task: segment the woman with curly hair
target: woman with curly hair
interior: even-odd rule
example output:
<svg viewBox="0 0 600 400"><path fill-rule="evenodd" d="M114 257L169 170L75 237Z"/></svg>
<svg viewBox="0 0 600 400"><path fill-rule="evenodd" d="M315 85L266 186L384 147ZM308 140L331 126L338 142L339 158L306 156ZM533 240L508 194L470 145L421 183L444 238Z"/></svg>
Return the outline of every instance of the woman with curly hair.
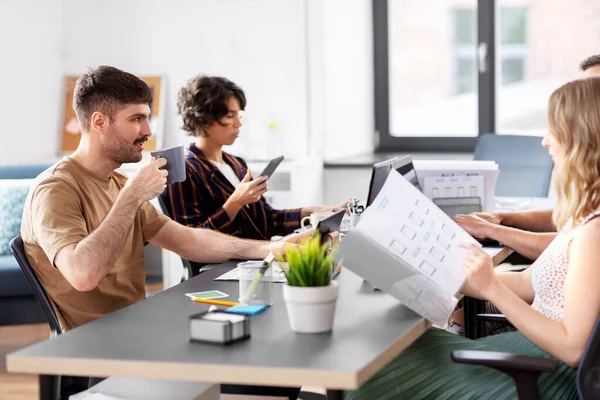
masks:
<svg viewBox="0 0 600 400"><path fill-rule="evenodd" d="M181 89L178 96L178 111L183 121L183 129L197 140L188 147L186 158L187 179L183 182L168 186L169 202L173 218L178 222L188 226L208 228L240 237L267 240L274 236L288 234L299 228L301 219L315 212L328 212L346 208L347 202L331 207L307 207L299 209L277 210L272 208L262 195L268 190L267 177L258 177L253 179L245 161L241 158L224 152L223 146L232 145L239 136L241 125L241 112L246 108L246 98L242 89L226 78L200 75L189 80L186 86Z"/></svg>
<svg viewBox="0 0 600 400"><path fill-rule="evenodd" d="M559 359L560 363L554 371L542 374L538 382L542 399L577 399L576 371L600 312L600 217L600 151L600 77L569 82L551 94L548 110L549 132L542 141L555 163L555 179L558 201L553 213L553 221L560 232L530 268L520 273L495 273L491 258L477 245L463 244L469 250L461 267L468 278L462 292L467 295L492 302L518 330L474 340L460 337L439 329L430 329L394 360L359 389L346 394L345 400L418 399L513 399L517 397L515 384L509 376L490 368L452 363L450 353L455 350L485 350Z"/></svg>

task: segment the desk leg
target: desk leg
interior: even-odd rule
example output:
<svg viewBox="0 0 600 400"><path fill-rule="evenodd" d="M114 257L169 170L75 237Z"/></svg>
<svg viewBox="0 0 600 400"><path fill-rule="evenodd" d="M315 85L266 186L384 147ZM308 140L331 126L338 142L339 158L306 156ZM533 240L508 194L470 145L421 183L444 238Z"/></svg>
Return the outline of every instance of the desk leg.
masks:
<svg viewBox="0 0 600 400"><path fill-rule="evenodd" d="M477 339L482 338L486 335L486 322L482 320L477 320L477 315L485 313L485 301L481 300L477 300L476 303L475 312L476 310L475 317L476 337Z"/></svg>
<svg viewBox="0 0 600 400"><path fill-rule="evenodd" d="M476 335L476 320L474 307L476 307L474 303L476 300L472 298L466 296L463 298L464 316L464 321L465 337L470 339L474 339Z"/></svg>
<svg viewBox="0 0 600 400"><path fill-rule="evenodd" d="M57 385L57 376L49 375L39 375L39 400L55 400L58 398L57 393L58 388Z"/></svg>
<svg viewBox="0 0 600 400"><path fill-rule="evenodd" d="M484 301L473 298L468 297L464 297L464 315L465 337L472 339L482 338L485 334L485 324L483 321L478 324L477 318L477 314L485 313L485 305Z"/></svg>
<svg viewBox="0 0 600 400"><path fill-rule="evenodd" d="M343 395L344 391L342 390L327 390L326 394L327 400L343 400Z"/></svg>

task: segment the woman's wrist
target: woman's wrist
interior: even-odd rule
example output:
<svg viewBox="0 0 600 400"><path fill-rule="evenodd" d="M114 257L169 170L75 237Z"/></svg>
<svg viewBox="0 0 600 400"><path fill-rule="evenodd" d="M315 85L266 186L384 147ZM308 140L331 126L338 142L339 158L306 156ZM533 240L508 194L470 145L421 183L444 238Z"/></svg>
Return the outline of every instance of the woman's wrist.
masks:
<svg viewBox="0 0 600 400"><path fill-rule="evenodd" d="M494 279L488 286L485 291L481 293L485 299L495 304L496 304L498 298L502 297L503 284L497 279Z"/></svg>
<svg viewBox="0 0 600 400"><path fill-rule="evenodd" d="M225 211L231 220L233 220L242 207L236 200L230 197L225 203L222 207Z"/></svg>

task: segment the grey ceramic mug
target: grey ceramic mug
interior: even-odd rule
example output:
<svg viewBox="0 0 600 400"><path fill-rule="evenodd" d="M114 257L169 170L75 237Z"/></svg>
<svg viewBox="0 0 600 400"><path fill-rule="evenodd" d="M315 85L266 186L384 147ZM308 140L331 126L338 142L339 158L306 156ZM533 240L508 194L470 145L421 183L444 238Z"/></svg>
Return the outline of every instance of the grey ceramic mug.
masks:
<svg viewBox="0 0 600 400"><path fill-rule="evenodd" d="M167 164L163 168L168 171L167 182L168 185L175 183L182 182L186 180L185 158L184 147L185 146L181 145L175 147L153 151L151 153L152 156L156 158L164 158L167 160Z"/></svg>

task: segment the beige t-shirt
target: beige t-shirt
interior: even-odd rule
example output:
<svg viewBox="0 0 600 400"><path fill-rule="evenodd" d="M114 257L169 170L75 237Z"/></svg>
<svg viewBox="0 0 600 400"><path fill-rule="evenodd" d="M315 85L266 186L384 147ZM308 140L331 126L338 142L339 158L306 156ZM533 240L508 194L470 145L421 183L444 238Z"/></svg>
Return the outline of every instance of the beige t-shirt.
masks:
<svg viewBox="0 0 600 400"><path fill-rule="evenodd" d="M25 203L21 231L28 259L49 296L58 315L62 328L68 330L96 319L143 299L145 295L145 264L143 248L169 219L161 214L149 202L144 202L138 211L120 256L109 272L93 291L81 292L74 289L54 265L55 255L66 245L78 243L98 227L110 211L127 179L124 175L114 171L109 179L99 178L70 158L66 157L36 177Z"/></svg>

